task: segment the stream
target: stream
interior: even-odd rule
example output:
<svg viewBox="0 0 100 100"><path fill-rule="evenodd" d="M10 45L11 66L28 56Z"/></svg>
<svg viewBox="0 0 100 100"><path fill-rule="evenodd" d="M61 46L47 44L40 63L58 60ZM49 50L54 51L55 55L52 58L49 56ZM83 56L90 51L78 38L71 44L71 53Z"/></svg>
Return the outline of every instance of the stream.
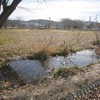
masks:
<svg viewBox="0 0 100 100"><path fill-rule="evenodd" d="M79 51L73 54L68 54L70 55L63 57L65 56L60 56L52 57L48 59L47 58L47 62L46 60L44 64L43 65L40 61L36 60L19 60L8 62L8 65L18 74L20 78L24 80L25 83L30 83L36 81L38 81L42 79L46 76L48 76L52 73L51 69L54 68L58 68L64 66L77 66L82 67L86 66L90 64L94 64L100 61L100 57L95 54L95 50L81 50L83 51Z"/></svg>
<svg viewBox="0 0 100 100"><path fill-rule="evenodd" d="M82 67L87 66L87 65L96 63L100 61L100 57L95 54L95 50L81 50L83 51L79 51L66 57L62 56L54 57L50 59L48 65L49 67L53 66L59 68L57 67L66 66L77 66Z"/></svg>

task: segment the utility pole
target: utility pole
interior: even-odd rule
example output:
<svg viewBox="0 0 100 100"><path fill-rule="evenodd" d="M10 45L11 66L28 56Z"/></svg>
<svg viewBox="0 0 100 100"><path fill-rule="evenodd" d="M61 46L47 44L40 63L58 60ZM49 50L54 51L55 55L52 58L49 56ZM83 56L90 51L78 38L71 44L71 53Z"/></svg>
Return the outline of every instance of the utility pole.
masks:
<svg viewBox="0 0 100 100"><path fill-rule="evenodd" d="M52 28L51 27L51 20L50 22L51 18L49 17L48 29Z"/></svg>
<svg viewBox="0 0 100 100"><path fill-rule="evenodd" d="M89 18L89 22L91 22L91 15Z"/></svg>

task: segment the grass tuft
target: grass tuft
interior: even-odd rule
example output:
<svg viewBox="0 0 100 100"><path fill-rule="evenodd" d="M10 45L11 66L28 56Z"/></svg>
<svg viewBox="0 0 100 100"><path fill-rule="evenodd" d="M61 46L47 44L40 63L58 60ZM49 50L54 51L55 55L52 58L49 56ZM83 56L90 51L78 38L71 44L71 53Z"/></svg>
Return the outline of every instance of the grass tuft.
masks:
<svg viewBox="0 0 100 100"><path fill-rule="evenodd" d="M68 76L72 76L77 74L78 71L82 71L82 68L76 67L61 67L57 69L53 72L53 77L56 78L63 77L64 78L68 78Z"/></svg>
<svg viewBox="0 0 100 100"><path fill-rule="evenodd" d="M43 62L47 60L49 56L48 52L45 51L45 50L41 50L43 51L40 51L34 54L34 58L39 60L39 61Z"/></svg>

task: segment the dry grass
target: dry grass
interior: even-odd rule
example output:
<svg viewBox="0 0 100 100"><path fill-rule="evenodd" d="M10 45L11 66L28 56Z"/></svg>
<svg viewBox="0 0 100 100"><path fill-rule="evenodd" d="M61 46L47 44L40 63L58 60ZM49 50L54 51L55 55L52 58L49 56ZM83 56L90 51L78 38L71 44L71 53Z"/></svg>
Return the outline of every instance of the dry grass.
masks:
<svg viewBox="0 0 100 100"><path fill-rule="evenodd" d="M76 66L72 67L71 66L67 67L61 67L57 69L53 72L53 77L56 78L63 77L61 78L66 78L66 79L70 76L77 75L77 74L80 70L82 73L83 69L81 68L76 67L78 66L74 67Z"/></svg>
<svg viewBox="0 0 100 100"><path fill-rule="evenodd" d="M4 39L5 38L3 41L7 41L5 42L0 44L0 55L1 59L3 58L7 58L11 57L12 58L16 56L21 56L21 57L25 56L29 56L44 49L49 52L51 53L55 53L60 51L60 50L64 48L64 44L67 47L71 45L72 45L74 50L77 50L86 48L90 47L92 42L95 41L95 32L93 31L72 31L56 30L35 30L21 29L23 30L15 29L11 29L9 30L5 30L1 31L0 36L1 41L2 39L2 34ZM99 31L98 32L99 34Z"/></svg>
<svg viewBox="0 0 100 100"><path fill-rule="evenodd" d="M98 46L95 51L95 52L99 57L100 55L100 46Z"/></svg>

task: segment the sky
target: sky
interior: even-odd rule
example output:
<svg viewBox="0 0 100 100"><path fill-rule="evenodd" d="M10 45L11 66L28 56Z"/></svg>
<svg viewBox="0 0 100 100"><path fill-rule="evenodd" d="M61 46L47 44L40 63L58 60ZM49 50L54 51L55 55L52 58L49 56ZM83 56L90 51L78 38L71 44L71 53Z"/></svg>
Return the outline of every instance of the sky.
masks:
<svg viewBox="0 0 100 100"><path fill-rule="evenodd" d="M18 6L14 12L9 18L10 19L19 19L24 20L28 21L26 20L39 19L47 19L51 18L50 19L55 21L59 21L63 18L69 18L75 20L79 20L77 19L84 21L88 21L91 15L91 20L94 21L96 21L96 17L97 17L97 21L99 21L100 23L100 0L46 0L46 2L44 2L41 0L23 0Z"/></svg>

